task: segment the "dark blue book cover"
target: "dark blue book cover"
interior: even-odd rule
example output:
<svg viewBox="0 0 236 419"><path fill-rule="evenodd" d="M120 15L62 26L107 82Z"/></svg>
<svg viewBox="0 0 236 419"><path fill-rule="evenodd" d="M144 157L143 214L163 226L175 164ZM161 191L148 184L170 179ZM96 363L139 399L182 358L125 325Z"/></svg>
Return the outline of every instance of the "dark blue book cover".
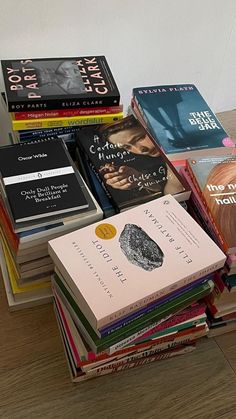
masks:
<svg viewBox="0 0 236 419"><path fill-rule="evenodd" d="M134 106L136 106L149 130L165 153L169 155L176 155L175 161L178 158L191 157L194 151L202 152L203 155L207 154L209 149L213 149L219 153L226 153L225 147L233 147L234 144L224 129L214 113L210 108L195 85L191 84L180 84L176 85L168 85L134 88L133 91Z"/></svg>

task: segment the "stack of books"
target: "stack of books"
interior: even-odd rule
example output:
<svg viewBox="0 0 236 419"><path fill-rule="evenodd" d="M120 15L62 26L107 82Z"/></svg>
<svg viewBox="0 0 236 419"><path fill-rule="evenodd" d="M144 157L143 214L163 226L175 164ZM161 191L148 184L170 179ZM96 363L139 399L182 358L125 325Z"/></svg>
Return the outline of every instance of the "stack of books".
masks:
<svg viewBox="0 0 236 419"><path fill-rule="evenodd" d="M70 153L74 157L75 141L75 135L79 126L106 123L121 119L123 115L123 106L120 102L120 94L105 56L88 56L85 57L49 58L13 60L1 60L5 88L2 97L9 115L12 127L12 137L14 142L27 141L33 138L46 138L59 137L65 139Z"/></svg>
<svg viewBox="0 0 236 419"><path fill-rule="evenodd" d="M185 166L186 158L191 158L212 155L224 155L235 147L234 143L222 126L220 122L195 85L191 84L178 84L176 85L168 85L141 87L133 89L131 104L131 109L135 115L150 132L156 141L162 148L172 162L178 167Z"/></svg>
<svg viewBox="0 0 236 419"><path fill-rule="evenodd" d="M77 157L78 165L84 178L101 206L106 217L123 211L140 204L165 195L171 193L179 202L184 203L189 199L190 193L190 189L163 151L148 132L134 116L130 115L118 121L100 126L83 127L77 134Z"/></svg>
<svg viewBox="0 0 236 419"><path fill-rule="evenodd" d="M103 213L87 187L75 166L63 141L59 139L41 140L0 147L0 241L1 247L0 260L9 306L13 310L47 302L52 299L51 285L50 281L53 270L53 264L48 254L47 241L55 237L102 219Z"/></svg>
<svg viewBox="0 0 236 419"><path fill-rule="evenodd" d="M236 330L236 227L235 218L236 186L235 182L236 176L236 156L235 153L223 156L212 155L207 157L188 159L186 168L182 168L180 172L187 182L192 190L191 198L188 202L190 213L199 223L223 251L227 257L225 266L214 277L215 286L214 290L206 300L208 308L208 320L210 329L209 336L215 336L232 330Z"/></svg>
<svg viewBox="0 0 236 419"><path fill-rule="evenodd" d="M49 241L49 253L55 266L53 289L56 315L69 367L73 381L80 381L178 355L193 350L197 339L207 334L208 330L206 319L204 298L212 291L214 284L211 278L213 274L225 265L226 256L199 225L177 201L172 195L168 194L159 198L134 207L102 221Z"/></svg>

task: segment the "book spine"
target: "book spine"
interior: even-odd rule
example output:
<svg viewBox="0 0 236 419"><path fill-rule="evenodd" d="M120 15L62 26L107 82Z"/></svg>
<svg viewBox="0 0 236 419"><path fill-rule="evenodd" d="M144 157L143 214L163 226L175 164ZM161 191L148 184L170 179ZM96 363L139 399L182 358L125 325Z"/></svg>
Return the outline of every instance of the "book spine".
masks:
<svg viewBox="0 0 236 419"><path fill-rule="evenodd" d="M143 110L141 114L141 111L136 102L134 98L132 98L131 103L131 108L134 114L138 119L145 127L147 130L147 120L146 116L144 120L144 115Z"/></svg>
<svg viewBox="0 0 236 419"><path fill-rule="evenodd" d="M136 342L136 343L140 343L155 339L160 337L160 338L173 333L177 333L183 330L187 330L191 328L197 327L201 325L206 324L206 316L202 316L202 317L191 319L188 321L166 328L160 331L153 334L151 334L145 337L141 336Z"/></svg>
<svg viewBox="0 0 236 419"><path fill-rule="evenodd" d="M118 372L123 370L132 368L151 363L151 362L163 360L169 358L189 352L195 349L195 346L193 345L180 350L175 350L177 351L171 350L166 352L149 355L142 357L135 357L128 359L125 361L118 361L115 363L110 364L112 365L98 367L95 369L87 371L86 374L88 376L95 376L106 375L112 373Z"/></svg>
<svg viewBox="0 0 236 419"><path fill-rule="evenodd" d="M12 120L13 131L47 128L79 126L110 123L118 120L123 118L123 113L121 112L116 114L110 114L82 116L77 116L65 118L62 117L42 119L32 120Z"/></svg>
<svg viewBox="0 0 236 419"><path fill-rule="evenodd" d="M158 308L154 312L150 313L143 319L135 320L131 326L126 326L109 337L99 339L92 335L90 330L88 331L83 318L84 315L77 310L79 310L75 303L73 298L59 278L56 273L55 279L63 300L68 308L81 333L90 346L94 353L99 353L105 351L109 354L109 349L112 345L116 345L115 351L121 349L137 337L136 333L142 329L144 334L146 327L152 327L157 322L162 321L167 319L167 316L173 315L189 306L190 305L209 294L212 290L214 282L210 281L206 284L199 286L197 290L194 294L190 291L182 298L179 297L177 302L174 304L168 303L163 309ZM90 316L89 324L92 326L94 319ZM63 276L64 274L63 267L60 265L60 271ZM69 284L73 293L73 284L69 282ZM86 316L87 320L88 316Z"/></svg>
<svg viewBox="0 0 236 419"><path fill-rule="evenodd" d="M30 112L15 112L11 113L12 120L17 120L37 119L54 118L61 117L65 118L79 116L99 115L108 114L115 114L123 112L123 104L118 106L105 107L89 108L62 109L45 111L43 109L42 111L38 110Z"/></svg>
<svg viewBox="0 0 236 419"><path fill-rule="evenodd" d="M206 210L209 217L210 222L218 234L218 238L220 241L221 246L220 246L223 251L226 252L228 251L228 247L226 242L224 239L222 234L219 230L211 213L209 209L205 198L199 186L196 178L195 177L191 167L188 161L187 162L187 169L193 183L196 189L196 191L203 204L204 205Z"/></svg>
<svg viewBox="0 0 236 419"><path fill-rule="evenodd" d="M165 359L179 355L189 352L192 352L195 348L195 342L193 341L192 340L191 345L189 343L189 349L181 349L181 354L179 348L179 352L171 350L167 356L167 353L157 354L155 359L153 359L155 355L147 362L148 361L142 362L145 360L149 359L150 357L129 362L124 362L124 364L117 366L119 367L114 366L113 368L101 370L101 367L96 368L83 373L76 376L71 376L72 381L75 383L81 382L93 378L114 373L116 373L125 369L134 368L135 366L139 366L145 363L147 364L148 363L160 360ZM69 369L71 372L71 368L69 364Z"/></svg>
<svg viewBox="0 0 236 419"><path fill-rule="evenodd" d="M137 340L142 336L149 331L154 327L159 325L160 324L164 321L165 321L172 316L170 315L166 317L158 321L157 321L142 329L113 345L109 347L108 352L110 355L128 345L131 344L133 345L133 342Z"/></svg>
<svg viewBox="0 0 236 419"><path fill-rule="evenodd" d="M79 128L75 126L72 126L68 127L57 127L45 129L39 130L41 129L27 130L23 130L18 133L18 131L15 131L14 134L18 134L20 140L28 138L37 137L37 138L40 136L47 137L45 138L50 137L62 135L76 134L77 133Z"/></svg>
<svg viewBox="0 0 236 419"><path fill-rule="evenodd" d="M55 291L54 293L54 303L56 306L60 315L62 324L66 335L69 342L70 347L73 354L73 357L76 361L78 366L81 362L81 361L79 353L76 346L70 329L67 323L66 318L63 311L59 300L55 294Z"/></svg>
<svg viewBox="0 0 236 419"><path fill-rule="evenodd" d="M195 341L187 339L187 343L183 343L180 344L177 340L170 343L166 342L163 344L158 345L146 350L139 352L134 352L131 354L120 359L115 357L113 357L109 362L109 359L105 360L102 362L96 362L82 366L82 370L87 373L98 371L106 371L111 369L115 366L120 366L136 360L145 358L156 355L160 355L160 359L166 359L166 355L172 354L173 355L179 353L184 353L189 352L195 348Z"/></svg>
<svg viewBox="0 0 236 419"><path fill-rule="evenodd" d="M168 294L153 303L149 304L145 306L140 310L133 312L131 315L127 316L123 319L110 325L109 326L99 330L101 337L104 337L117 330L127 325L133 321L133 320L141 317L145 315L153 310L162 304L166 303L171 300L175 297L179 295L181 291L181 289L180 288L179 292ZM198 280L192 283L188 286L184 287L183 293L184 292L186 292L190 290L194 287L200 284ZM205 282L209 279L210 279L208 275L201 283Z"/></svg>
<svg viewBox="0 0 236 419"><path fill-rule="evenodd" d="M210 264L196 272L183 278L175 284L175 290L185 286L196 280L205 276L220 269L224 264L224 260L220 260L220 261ZM115 317L117 319L129 314L133 311L133 304L130 304L122 309L122 312L117 311L112 314L105 317L97 322L97 328L100 329L106 325L113 322ZM173 285L170 285L148 296L150 303L174 291L173 289ZM147 298L143 298L145 299L140 299L137 303L140 308L147 304Z"/></svg>
<svg viewBox="0 0 236 419"><path fill-rule="evenodd" d="M4 204L2 198L0 198L0 224L1 228L4 232L6 237L7 237L9 244L10 242L10 248L11 246L14 250L14 252L17 252L19 245L19 238L12 228L11 223L11 222L6 211L4 207Z"/></svg>
<svg viewBox="0 0 236 419"><path fill-rule="evenodd" d="M135 340L140 337L149 330L151 330L151 324L150 327L148 326L140 331L113 345L108 348L107 353L110 355L123 348L126 349L126 346L129 351L132 347L134 349L143 348L151 344L153 345L166 340L172 339L174 336L174 334L171 334L158 337L154 338L155 339L150 338L149 340L145 340L144 342L138 342L134 343ZM175 334L180 336L190 333L191 331L195 331L205 328L203 327L206 327L201 325L195 330L195 327L191 328L190 327L187 331L183 330L179 332L175 332ZM152 323L157 326L157 321L156 323ZM167 321L167 318L163 319Z"/></svg>
<svg viewBox="0 0 236 419"><path fill-rule="evenodd" d="M205 306L200 306L193 309L191 309L185 313L181 314L181 311L178 315L172 316L167 320L163 322L159 325L155 327L141 336L141 337L135 340L134 342L138 341L139 339L143 339L154 334L178 325L189 320L198 316L203 316L205 313Z"/></svg>
<svg viewBox="0 0 236 419"><path fill-rule="evenodd" d="M120 94L112 94L114 95L100 97L96 96L85 97L82 99L76 99L73 97L66 96L68 97L61 99L59 97L52 99L44 99L46 98L39 99L34 99L33 103L28 100L22 100L21 102L12 100L8 100L7 106L8 106L8 112L33 111L41 109L47 110L64 109L85 108L104 107L117 106L118 103L120 103Z"/></svg>
<svg viewBox="0 0 236 419"><path fill-rule="evenodd" d="M122 348L110 355L106 352L102 352L98 354L93 353L93 357L88 358L88 361L83 362L83 365L87 365L93 361L93 363L96 362L106 361L107 362L115 357L122 356L126 354L128 355L131 352L138 350L138 349L143 350L150 347L150 346L157 345L162 345L168 343L170 338L176 339L177 333L176 335L177 331L176 333L168 336L161 336L155 338L155 340L149 340L141 343L135 342L137 341L132 342L130 346L126 346ZM187 333L190 331L185 331L180 335L183 336L183 333Z"/></svg>
<svg viewBox="0 0 236 419"><path fill-rule="evenodd" d="M136 108L137 108L137 109L140 114L142 118L142 122L144 122L147 128L149 124L148 125L148 120L137 97L135 95L133 98L133 103L132 107L134 110L135 112Z"/></svg>

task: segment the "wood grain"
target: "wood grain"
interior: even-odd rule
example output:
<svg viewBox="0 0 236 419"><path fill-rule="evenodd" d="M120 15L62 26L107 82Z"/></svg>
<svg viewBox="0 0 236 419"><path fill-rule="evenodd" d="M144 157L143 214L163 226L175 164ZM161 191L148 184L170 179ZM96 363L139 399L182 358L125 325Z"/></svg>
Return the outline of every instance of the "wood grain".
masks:
<svg viewBox="0 0 236 419"><path fill-rule="evenodd" d="M220 349L212 339L202 339L195 352L177 358L156 363L76 385L71 384L63 351L51 305L26 310L16 313L8 313L5 298L1 292L1 304L0 377L1 396L0 401L0 418L19 419L44 417L49 418L89 418L93 419L112 418L143 418L213 418L230 416L232 412L236 412L236 375Z"/></svg>
<svg viewBox="0 0 236 419"><path fill-rule="evenodd" d="M236 332L231 332L233 333L229 333L216 337L215 340L224 355L235 372L236 374Z"/></svg>
<svg viewBox="0 0 236 419"><path fill-rule="evenodd" d="M0 280L0 418L7 419L55 418L62 419L152 419L236 419L236 332L213 339L202 339L193 353L129 370L111 376L103 377L75 385L71 383L53 311L52 305L32 308L13 313L9 313L1 277ZM236 139L236 111L218 114L225 128Z"/></svg>

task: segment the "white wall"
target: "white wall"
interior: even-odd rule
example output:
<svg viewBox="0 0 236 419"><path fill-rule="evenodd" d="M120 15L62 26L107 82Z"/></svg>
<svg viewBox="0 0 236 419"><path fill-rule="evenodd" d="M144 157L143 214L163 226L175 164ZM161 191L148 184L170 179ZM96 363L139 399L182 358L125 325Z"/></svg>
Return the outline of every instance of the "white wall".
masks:
<svg viewBox="0 0 236 419"><path fill-rule="evenodd" d="M178 83L195 83L215 112L236 108L236 0L230 0L73 0L0 0L0 59L53 57L92 55L106 55L121 94L126 109L131 99L132 88L141 86ZM0 89L4 87L0 77Z"/></svg>

